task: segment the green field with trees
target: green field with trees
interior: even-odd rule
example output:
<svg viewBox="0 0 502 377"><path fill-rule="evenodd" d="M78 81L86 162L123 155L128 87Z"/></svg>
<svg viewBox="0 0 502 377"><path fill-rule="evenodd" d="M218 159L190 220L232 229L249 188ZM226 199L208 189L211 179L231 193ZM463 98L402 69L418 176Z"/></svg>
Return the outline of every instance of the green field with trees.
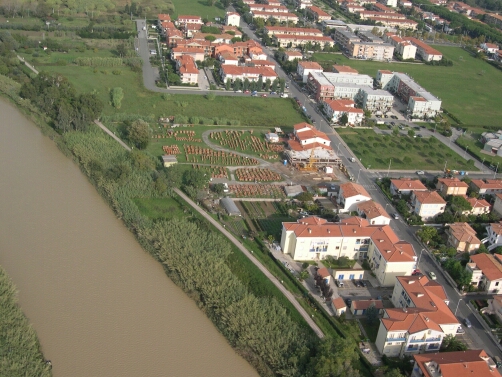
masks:
<svg viewBox="0 0 502 377"><path fill-rule="evenodd" d="M434 66L422 64L402 63L389 63L363 60L349 59L340 54L328 54L318 53L314 54L312 59L318 62L330 71L333 64L347 65L358 70L362 74L367 74L375 78L378 69L382 69L407 73L422 86L443 101L442 107L454 115L465 125L489 126L497 124L502 115L502 109L499 105L499 97L494 94L502 92L502 72L481 59L475 58L467 51L457 47L432 46L443 53L445 57L453 62L453 66Z"/></svg>

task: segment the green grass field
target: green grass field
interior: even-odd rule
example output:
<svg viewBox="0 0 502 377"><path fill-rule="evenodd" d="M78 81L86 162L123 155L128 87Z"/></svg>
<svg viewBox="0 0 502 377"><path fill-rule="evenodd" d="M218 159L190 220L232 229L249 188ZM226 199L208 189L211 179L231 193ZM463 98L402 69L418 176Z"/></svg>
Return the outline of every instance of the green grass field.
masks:
<svg viewBox="0 0 502 377"><path fill-rule="evenodd" d="M176 17L179 15L195 15L212 20L216 17L225 17L225 10L221 3L217 2L212 6L208 5L207 0L172 0L171 2L173 3L175 12L174 12L173 16Z"/></svg>
<svg viewBox="0 0 502 377"><path fill-rule="evenodd" d="M426 138L413 138L403 135L397 136L376 134L373 130L365 129L361 130L347 129L337 130L340 135L360 160L366 168L377 169L387 169L389 165L389 161L392 159L391 169L400 170L398 169L437 170L442 170L447 160L447 168L458 170L477 170L473 164L465 160L452 150L446 147L434 137Z"/></svg>
<svg viewBox="0 0 502 377"><path fill-rule="evenodd" d="M456 116L466 125L492 125L498 123L502 115L502 106L500 106L500 94L502 90L502 72L482 60L473 58L466 50L455 47L433 46L443 53L445 57L453 61L453 67L431 66L421 64L399 63L391 63L357 60L350 60L340 54L324 54L320 53L314 54L313 58L326 68L334 63L348 65L356 69L361 73L370 75L374 77L379 69L384 69L403 72L408 74L421 85L443 101L443 107Z"/></svg>

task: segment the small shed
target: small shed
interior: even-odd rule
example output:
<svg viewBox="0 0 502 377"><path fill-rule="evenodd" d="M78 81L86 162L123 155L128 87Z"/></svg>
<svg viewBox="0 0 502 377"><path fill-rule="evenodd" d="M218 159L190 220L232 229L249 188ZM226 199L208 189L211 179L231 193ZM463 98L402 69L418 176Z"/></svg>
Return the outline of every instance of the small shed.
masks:
<svg viewBox="0 0 502 377"><path fill-rule="evenodd" d="M301 185L293 185L291 186L284 186L284 188L285 192L288 197L294 197L304 192L304 191Z"/></svg>
<svg viewBox="0 0 502 377"><path fill-rule="evenodd" d="M228 197L225 197L220 200L221 205L230 216L241 216L241 212L240 211L237 207L232 199Z"/></svg>
<svg viewBox="0 0 502 377"><path fill-rule="evenodd" d="M334 299L333 299L331 304L336 316L340 316L342 314L346 312L347 308L346 309L346 304L343 299L344 298L338 297Z"/></svg>
<svg viewBox="0 0 502 377"><path fill-rule="evenodd" d="M164 167L169 167L175 164L177 164L177 159L175 155L163 155L162 158Z"/></svg>
<svg viewBox="0 0 502 377"><path fill-rule="evenodd" d="M278 134L274 133L267 133L265 136L266 141L272 143L277 143L279 142L279 138Z"/></svg>
<svg viewBox="0 0 502 377"><path fill-rule="evenodd" d="M353 315L365 315L366 311L370 306L374 305L378 311L379 315L382 314L383 310L383 302L380 300L374 299L371 299L367 300L356 300L352 301L351 307L350 309Z"/></svg>
<svg viewBox="0 0 502 377"><path fill-rule="evenodd" d="M324 267L319 269L318 268L317 275L319 275L320 276L329 283L331 276L328 269Z"/></svg>

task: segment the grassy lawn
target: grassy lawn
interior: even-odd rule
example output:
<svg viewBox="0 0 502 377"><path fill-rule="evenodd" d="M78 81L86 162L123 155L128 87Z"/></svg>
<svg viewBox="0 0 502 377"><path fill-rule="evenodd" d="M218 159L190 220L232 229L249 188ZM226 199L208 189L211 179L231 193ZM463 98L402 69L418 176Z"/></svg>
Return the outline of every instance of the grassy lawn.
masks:
<svg viewBox="0 0 502 377"><path fill-rule="evenodd" d="M178 199L173 197L167 198L138 198L134 200L135 203L142 214L152 219L164 219L179 218L187 216L185 210L186 212L186 207Z"/></svg>
<svg viewBox="0 0 502 377"><path fill-rule="evenodd" d="M502 163L502 157L491 154L486 154L482 152L483 148L483 144L479 140L481 136L481 132L487 131L485 129L484 131L474 132L466 136L462 136L457 139L456 143L463 148L468 148L467 151L488 166L491 164L496 165Z"/></svg>
<svg viewBox="0 0 502 377"><path fill-rule="evenodd" d="M364 130L345 129L337 131L361 161L365 167L371 166L372 169L387 169L389 165L389 161L392 159L391 169L443 170L446 160L448 168L458 170L477 170L472 163L465 160L452 150L446 147L434 137L426 138L412 138L404 135L396 136L376 134L373 130L364 129Z"/></svg>
<svg viewBox="0 0 502 377"><path fill-rule="evenodd" d="M445 57L453 61L453 67L431 66L420 64L398 63L391 63L357 60L350 60L340 54L328 54L316 53L312 58L324 66L329 68L333 63L348 65L356 69L361 73L375 76L378 69L384 69L403 72L408 74L421 85L435 95L442 99L444 108L456 116L466 125L491 125L497 123L502 115L502 108L499 104L499 97L496 93L502 92L502 72L485 62L474 58L466 51L457 47L433 46L438 50L442 52Z"/></svg>
<svg viewBox="0 0 502 377"><path fill-rule="evenodd" d="M377 320L375 324L369 324L366 319L362 318L364 319L360 319L360 321L370 341L374 343L376 340L378 332L379 326L379 322L381 322Z"/></svg>
<svg viewBox="0 0 502 377"><path fill-rule="evenodd" d="M172 0L174 7L175 11L172 17L176 17L179 15L195 15L212 20L216 17L225 17L225 10L221 3L217 2L212 6L208 5L207 0Z"/></svg>

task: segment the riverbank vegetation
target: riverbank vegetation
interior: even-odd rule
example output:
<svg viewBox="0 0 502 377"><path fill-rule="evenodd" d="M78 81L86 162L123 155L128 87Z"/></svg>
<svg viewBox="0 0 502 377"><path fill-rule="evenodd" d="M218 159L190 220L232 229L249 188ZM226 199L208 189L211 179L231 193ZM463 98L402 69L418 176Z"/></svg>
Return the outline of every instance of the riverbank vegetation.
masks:
<svg viewBox="0 0 502 377"><path fill-rule="evenodd" d="M0 266L0 376L19 377L33 376L42 377L49 377L52 375L50 366L44 359L41 351L39 342L35 331L17 304L17 298L16 289L4 270Z"/></svg>

